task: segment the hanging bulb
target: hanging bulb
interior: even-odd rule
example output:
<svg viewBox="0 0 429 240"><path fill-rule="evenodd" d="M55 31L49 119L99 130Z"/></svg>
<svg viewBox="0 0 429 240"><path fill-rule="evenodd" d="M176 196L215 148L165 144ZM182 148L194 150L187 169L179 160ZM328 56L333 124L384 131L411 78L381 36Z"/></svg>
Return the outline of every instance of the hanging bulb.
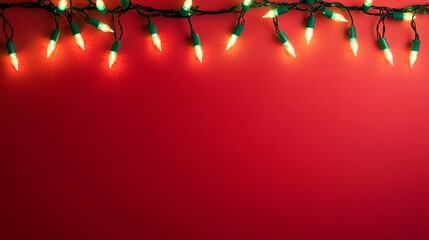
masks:
<svg viewBox="0 0 429 240"><path fill-rule="evenodd" d="M420 47L420 43L422 42L418 39L414 39L416 40L413 40L410 56L410 67L413 67L414 63L416 62L418 54Z"/></svg>
<svg viewBox="0 0 429 240"><path fill-rule="evenodd" d="M404 12L406 13L400 12L394 12L392 16L392 18L396 20L411 21L416 18L416 15L410 12Z"/></svg>
<svg viewBox="0 0 429 240"><path fill-rule="evenodd" d="M249 10L250 6L252 2L252 0L244 0L241 7L242 11L246 11Z"/></svg>
<svg viewBox="0 0 429 240"><path fill-rule="evenodd" d="M117 57L117 53L118 53L120 46L120 42L119 40L115 40L115 41L111 48L109 56L109 68L111 68L116 61Z"/></svg>
<svg viewBox="0 0 429 240"><path fill-rule="evenodd" d="M307 44L309 44L310 43L313 36L314 29L315 23L315 17L312 15L311 14L308 18L306 27L305 36Z"/></svg>
<svg viewBox="0 0 429 240"><path fill-rule="evenodd" d="M59 38L60 32L58 29L55 29L52 33L50 39L47 49L47 58L49 58L54 51L56 47L57 42Z"/></svg>
<svg viewBox="0 0 429 240"><path fill-rule="evenodd" d="M287 6L281 6L277 8L269 11L268 13L263 16L263 18L273 18L280 15L287 13L289 10Z"/></svg>
<svg viewBox="0 0 429 240"><path fill-rule="evenodd" d="M296 57L294 49L292 45L287 37L283 31L279 31L281 32L278 32L278 36L280 40L285 47L289 54L293 56L294 57Z"/></svg>
<svg viewBox="0 0 429 240"><path fill-rule="evenodd" d="M196 56L202 64L203 57L203 53L200 40L198 34L193 33L192 36L192 38L194 46L195 54Z"/></svg>
<svg viewBox="0 0 429 240"><path fill-rule="evenodd" d="M127 8L129 7L129 0L121 0L121 4L122 8L126 9Z"/></svg>
<svg viewBox="0 0 429 240"><path fill-rule="evenodd" d="M104 14L108 11L107 10L105 6L105 4L103 0L96 0L96 7L100 13Z"/></svg>
<svg viewBox="0 0 429 240"><path fill-rule="evenodd" d="M313 5L314 4L314 0L306 0L306 4L311 5Z"/></svg>
<svg viewBox="0 0 429 240"><path fill-rule="evenodd" d="M348 20L344 18L344 16L329 9L325 8L323 11L323 15L337 22L348 22Z"/></svg>
<svg viewBox="0 0 429 240"><path fill-rule="evenodd" d="M68 7L68 0L60 0L58 4L58 9L62 12L64 12Z"/></svg>
<svg viewBox="0 0 429 240"><path fill-rule="evenodd" d="M231 36L228 41L227 45L226 50L227 51L236 43L239 37L244 29L244 26L242 24L238 23L235 28Z"/></svg>
<svg viewBox="0 0 429 240"><path fill-rule="evenodd" d="M96 27L100 30L104 32L113 32L111 33L115 32L110 28L110 26L98 20L93 18L89 18L88 23L91 24L91 25Z"/></svg>
<svg viewBox="0 0 429 240"><path fill-rule="evenodd" d="M373 0L365 0L365 1L362 6L363 11L366 12L369 10L372 4Z"/></svg>
<svg viewBox="0 0 429 240"><path fill-rule="evenodd" d="M153 44L160 50L158 51L162 51L161 42L159 35L158 35L156 27L154 23L153 22L149 22L148 25L149 32L150 32Z"/></svg>
<svg viewBox="0 0 429 240"><path fill-rule="evenodd" d="M71 30L77 44L79 46L84 50L85 50L84 40L83 39L80 33L80 31L77 24L74 22L73 21L70 25Z"/></svg>
<svg viewBox="0 0 429 240"><path fill-rule="evenodd" d="M185 0L185 1L182 7L182 11L181 12L183 16L188 16L192 7L192 0Z"/></svg>
<svg viewBox="0 0 429 240"><path fill-rule="evenodd" d="M382 36L379 40L379 42L381 46L384 53L385 57L389 62L392 66L393 64L393 55L388 44L386 39L383 37Z"/></svg>
<svg viewBox="0 0 429 240"><path fill-rule="evenodd" d="M358 50L358 43L357 39L356 28L353 26L352 25L349 29L349 33L350 45L353 52L355 56L357 56Z"/></svg>
<svg viewBox="0 0 429 240"><path fill-rule="evenodd" d="M7 42L6 43L7 48L11 61L12 64L15 68L17 72L19 69L19 62L16 53L15 47L13 42L9 41Z"/></svg>

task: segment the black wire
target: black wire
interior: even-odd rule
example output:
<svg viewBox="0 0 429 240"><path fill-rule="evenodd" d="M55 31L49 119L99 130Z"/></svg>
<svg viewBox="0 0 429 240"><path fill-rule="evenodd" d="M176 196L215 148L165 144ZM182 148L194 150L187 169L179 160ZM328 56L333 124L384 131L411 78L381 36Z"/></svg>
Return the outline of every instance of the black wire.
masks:
<svg viewBox="0 0 429 240"><path fill-rule="evenodd" d="M187 19L190 27L190 29L191 35L195 34L195 32L191 21L191 17L189 15Z"/></svg>
<svg viewBox="0 0 429 240"><path fill-rule="evenodd" d="M13 39L14 34L14 30L12 26L9 21L8 21L4 15L5 9L2 9L1 13L0 11L0 16L3 20L3 30L5 38L7 42L11 42ZM10 31L10 33L7 32L8 28Z"/></svg>
<svg viewBox="0 0 429 240"><path fill-rule="evenodd" d="M411 24L411 26L415 34L415 40L419 40L420 38L420 37L417 31L417 27L414 19L415 17L415 12L412 17Z"/></svg>

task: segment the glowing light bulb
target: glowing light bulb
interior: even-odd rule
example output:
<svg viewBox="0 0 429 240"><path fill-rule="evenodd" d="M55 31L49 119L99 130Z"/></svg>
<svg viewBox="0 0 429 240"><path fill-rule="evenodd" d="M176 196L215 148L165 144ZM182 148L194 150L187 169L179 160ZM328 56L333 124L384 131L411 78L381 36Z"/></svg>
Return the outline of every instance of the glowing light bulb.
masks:
<svg viewBox="0 0 429 240"><path fill-rule="evenodd" d="M412 13L408 12L402 13L404 12L395 12L392 14L392 18L396 20L411 21L417 17Z"/></svg>
<svg viewBox="0 0 429 240"><path fill-rule="evenodd" d="M280 40L285 47L288 53L294 57L296 57L294 49L288 38L283 31L280 31L278 34L278 36Z"/></svg>
<svg viewBox="0 0 429 240"><path fill-rule="evenodd" d="M312 15L311 14L308 18L307 23L305 34L305 36L307 44L309 44L311 42L313 35L315 23L315 17Z"/></svg>
<svg viewBox="0 0 429 240"><path fill-rule="evenodd" d="M104 14L108 11L107 10L105 6L105 4L103 0L96 0L96 7L100 13Z"/></svg>
<svg viewBox="0 0 429 240"><path fill-rule="evenodd" d="M290 9L286 6L281 6L277 8L269 11L268 13L263 16L263 18L273 18L280 15L287 13L289 10Z"/></svg>
<svg viewBox="0 0 429 240"><path fill-rule="evenodd" d="M108 61L109 63L109 68L111 68L113 66L117 59L117 55L120 47L120 43L119 40L115 40L114 44L113 44L111 49L110 52Z"/></svg>
<svg viewBox="0 0 429 240"><path fill-rule="evenodd" d="M372 4L373 0L365 0L365 1L362 6L364 12L367 12L370 8Z"/></svg>
<svg viewBox="0 0 429 240"><path fill-rule="evenodd" d="M237 41L239 37L244 29L244 26L240 24L237 24L232 34L229 39L227 44L226 51L228 51Z"/></svg>
<svg viewBox="0 0 429 240"><path fill-rule="evenodd" d="M410 67L414 67L413 66L417 59L421 41L417 39L416 39L414 40L413 40L410 56Z"/></svg>
<svg viewBox="0 0 429 240"><path fill-rule="evenodd" d="M56 47L57 42L59 38L60 32L58 29L55 29L52 33L50 39L47 49L47 58L49 58L54 51Z"/></svg>
<svg viewBox="0 0 429 240"><path fill-rule="evenodd" d="M159 35L158 35L156 27L154 23L153 22L149 22L148 24L148 28L152 39L153 44L160 50L158 51L162 51L161 41Z"/></svg>
<svg viewBox="0 0 429 240"><path fill-rule="evenodd" d="M337 22L348 22L348 20L344 18L344 16L331 10L325 8L323 11L323 15Z"/></svg>
<svg viewBox="0 0 429 240"><path fill-rule="evenodd" d="M357 56L358 50L358 43L357 39L356 28L353 26L352 25L349 29L349 33L350 45L353 52L355 56Z"/></svg>
<svg viewBox="0 0 429 240"><path fill-rule="evenodd" d="M195 54L196 56L202 64L203 56L203 51L202 49L200 40L198 34L193 33L192 36L192 38L194 46Z"/></svg>
<svg viewBox="0 0 429 240"><path fill-rule="evenodd" d="M182 7L182 12L181 12L183 16L185 16L189 15L189 13L192 7L192 0L185 0L185 1Z"/></svg>
<svg viewBox="0 0 429 240"><path fill-rule="evenodd" d="M70 25L71 30L77 44L79 46L84 50L85 50L84 40L83 39L80 33L80 31L77 24L74 22L73 21Z"/></svg>
<svg viewBox="0 0 429 240"><path fill-rule="evenodd" d="M93 18L89 18L88 23L95 27L96 27L100 30L104 32L114 32L110 27L110 26L98 20Z"/></svg>
<svg viewBox="0 0 429 240"><path fill-rule="evenodd" d="M13 42L10 41L6 42L7 49L11 60L11 62L12 64L16 70L17 72L19 69L19 62L16 53L15 47Z"/></svg>
<svg viewBox="0 0 429 240"><path fill-rule="evenodd" d="M386 39L383 37L382 36L379 40L379 42L381 46L384 53L385 58L388 60L391 65L393 65L393 55L388 44Z"/></svg>
<svg viewBox="0 0 429 240"><path fill-rule="evenodd" d="M241 7L243 11L247 11L249 9L252 2L252 0L244 0Z"/></svg>
<svg viewBox="0 0 429 240"><path fill-rule="evenodd" d="M64 11L67 9L68 5L68 0L60 0L58 4L58 9L63 12Z"/></svg>

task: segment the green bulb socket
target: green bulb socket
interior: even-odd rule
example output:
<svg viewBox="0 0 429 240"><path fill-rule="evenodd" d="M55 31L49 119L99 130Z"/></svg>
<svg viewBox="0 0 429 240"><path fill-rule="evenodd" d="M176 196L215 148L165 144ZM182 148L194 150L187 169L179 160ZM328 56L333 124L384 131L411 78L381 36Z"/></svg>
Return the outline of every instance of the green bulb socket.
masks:
<svg viewBox="0 0 429 240"><path fill-rule="evenodd" d="M315 20L316 20L314 16L312 15L310 15L307 20L307 24L306 27L309 28L314 28L315 24Z"/></svg>
<svg viewBox="0 0 429 240"><path fill-rule="evenodd" d="M352 38L357 39L356 28L353 26L352 25L349 29L349 36L350 40Z"/></svg>
<svg viewBox="0 0 429 240"><path fill-rule="evenodd" d="M16 52L16 50L13 42L9 41L7 42L6 43L7 49L9 54L17 53Z"/></svg>
<svg viewBox="0 0 429 240"><path fill-rule="evenodd" d="M313 0L306 0L306 3L309 5L313 5L315 1Z"/></svg>
<svg viewBox="0 0 429 240"><path fill-rule="evenodd" d="M289 10L290 9L286 6L280 6L280 7L275 10L277 10L277 14L280 15L287 13Z"/></svg>
<svg viewBox="0 0 429 240"><path fill-rule="evenodd" d="M192 39L194 46L201 45L200 39L198 34L194 33L192 35Z"/></svg>
<svg viewBox="0 0 429 240"><path fill-rule="evenodd" d="M286 35L283 31L280 31L278 34L278 36L280 40L283 44L287 42L288 41L288 37Z"/></svg>
<svg viewBox="0 0 429 240"><path fill-rule="evenodd" d="M413 39L412 47L412 51L414 51L418 52L420 48L421 41L417 39L415 39L414 41Z"/></svg>
<svg viewBox="0 0 429 240"><path fill-rule="evenodd" d="M155 24L153 22L149 22L147 25L148 28L151 35L156 34L157 34L157 30Z"/></svg>
<svg viewBox="0 0 429 240"><path fill-rule="evenodd" d="M129 7L129 0L121 0L122 9L123 8L125 9Z"/></svg>
<svg viewBox="0 0 429 240"><path fill-rule="evenodd" d="M334 14L334 12L332 10L328 9L325 8L323 11L323 15L331 19L332 19L332 18Z"/></svg>
<svg viewBox="0 0 429 240"><path fill-rule="evenodd" d="M111 49L111 51L116 52L118 52L120 47L120 42L119 40L115 40L115 41L112 46Z"/></svg>
<svg viewBox="0 0 429 240"><path fill-rule="evenodd" d="M249 10L250 8L250 6L247 6L243 4L241 6L242 11L245 12Z"/></svg>
<svg viewBox="0 0 429 240"><path fill-rule="evenodd" d="M379 40L379 42L382 48L382 50L385 50L390 48L388 44L386 39L383 37L382 36Z"/></svg>
<svg viewBox="0 0 429 240"><path fill-rule="evenodd" d="M370 8L370 6L368 6L364 4L363 3L362 8L363 12L368 12L368 11Z"/></svg>
<svg viewBox="0 0 429 240"><path fill-rule="evenodd" d="M243 30L244 30L244 26L240 24L237 24L233 32L234 35L239 36L240 36Z"/></svg>
<svg viewBox="0 0 429 240"><path fill-rule="evenodd" d="M398 20L403 20L404 18L404 13L400 12L394 12L392 16L393 19Z"/></svg>
<svg viewBox="0 0 429 240"><path fill-rule="evenodd" d="M72 22L70 25L71 30L73 35L80 34L80 31L78 26L76 22Z"/></svg>
<svg viewBox="0 0 429 240"><path fill-rule="evenodd" d="M50 37L50 40L52 40L56 42L58 41L60 33L60 30L56 29L54 30L53 31Z"/></svg>
<svg viewBox="0 0 429 240"><path fill-rule="evenodd" d="M98 27L101 22L98 20L93 18L89 18L88 23L93 26L97 28L98 28Z"/></svg>

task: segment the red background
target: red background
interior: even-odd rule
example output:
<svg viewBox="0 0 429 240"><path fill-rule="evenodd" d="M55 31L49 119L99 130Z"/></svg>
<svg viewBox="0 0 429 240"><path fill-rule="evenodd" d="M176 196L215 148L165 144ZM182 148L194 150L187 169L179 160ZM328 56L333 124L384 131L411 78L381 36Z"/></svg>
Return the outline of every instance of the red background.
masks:
<svg viewBox="0 0 429 240"><path fill-rule="evenodd" d="M294 11L280 17L280 27L287 33L295 47L297 59L290 58L276 38L272 21L260 18L268 9L251 10L246 16L246 27L236 46L225 53L226 42L236 23L237 14L192 17L196 31L200 34L204 52L204 61L201 65L194 56L186 20L154 18L164 47L162 52L156 51L145 28L146 20L134 13L123 15L124 36L116 65L110 70L107 66L108 51L113 41L112 35L98 31L78 20L87 48L85 52L77 47L64 20L58 48L50 60L45 57L48 38L53 26L53 17L41 10L11 9L5 13L15 29L15 43L20 61L20 72L13 70L2 40L0 69L0 239L409 239L429 239L429 95L429 82L425 73L428 61L429 17L419 15L416 20L422 40L422 49L413 70L409 66L409 51L413 33L408 22L387 20L387 37L395 57L395 66L390 66L376 44L375 25L379 19L358 13L354 13L360 46L358 58L352 55L346 33L350 24L336 23L317 14L314 40L308 47L305 42L303 25L307 15ZM201 1L194 1L202 9L226 8L241 1ZM180 9L182 1L135 1L166 9ZM401 1L380 1L376 5L405 6ZM362 1L342 1L348 4L361 5ZM120 1L111 1L110 8ZM414 0L409 4L427 2ZM98 18L109 21L95 13Z"/></svg>

